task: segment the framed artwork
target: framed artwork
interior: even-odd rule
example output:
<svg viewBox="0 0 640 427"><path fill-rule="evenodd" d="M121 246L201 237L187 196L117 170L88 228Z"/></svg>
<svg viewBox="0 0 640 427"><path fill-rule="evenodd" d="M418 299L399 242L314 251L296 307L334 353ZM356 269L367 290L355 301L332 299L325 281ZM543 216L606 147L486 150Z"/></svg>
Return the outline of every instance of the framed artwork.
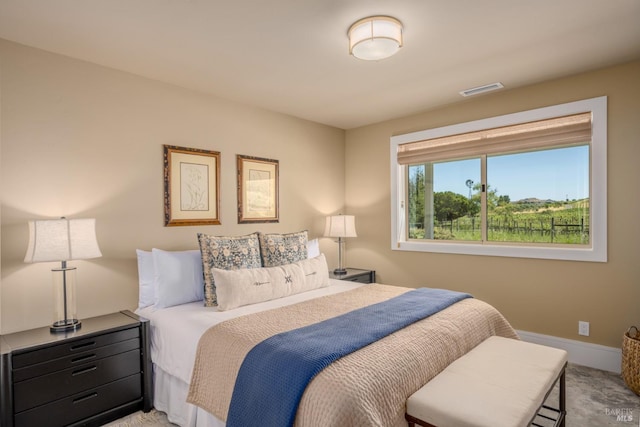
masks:
<svg viewBox="0 0 640 427"><path fill-rule="evenodd" d="M164 200L165 226L211 225L220 224L219 214L220 200L219 184L220 180L220 152L206 150L164 145Z"/></svg>
<svg viewBox="0 0 640 427"><path fill-rule="evenodd" d="M238 223L264 223L279 222L279 161L275 160L241 155L237 155L238 204Z"/></svg>

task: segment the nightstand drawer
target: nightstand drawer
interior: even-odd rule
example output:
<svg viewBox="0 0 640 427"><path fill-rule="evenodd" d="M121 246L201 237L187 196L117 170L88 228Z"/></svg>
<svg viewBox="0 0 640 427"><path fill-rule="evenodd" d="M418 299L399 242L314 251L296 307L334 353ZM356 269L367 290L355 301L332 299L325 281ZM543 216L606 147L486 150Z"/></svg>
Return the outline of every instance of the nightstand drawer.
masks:
<svg viewBox="0 0 640 427"><path fill-rule="evenodd" d="M14 382L20 382L34 377L48 374L70 368L74 368L83 364L88 363L111 356L140 348L140 342L138 338L132 339L101 347L42 363L31 365L18 369L14 369L13 374Z"/></svg>
<svg viewBox="0 0 640 427"><path fill-rule="evenodd" d="M369 273L365 273L367 274L363 274L343 279L343 280L361 283L367 283L367 284L372 282Z"/></svg>
<svg viewBox="0 0 640 427"><path fill-rule="evenodd" d="M92 388L133 374L140 373L140 350L133 350L127 352L53 373L14 383L14 411L19 412L77 393L88 390Z"/></svg>
<svg viewBox="0 0 640 427"><path fill-rule="evenodd" d="M139 337L139 328L136 327L128 329L87 338L69 341L62 344L47 347L27 352L14 354L12 359L13 369L18 369L29 365L46 362L51 360L92 350L107 345Z"/></svg>
<svg viewBox="0 0 640 427"><path fill-rule="evenodd" d="M347 268L341 273L336 273L337 270L329 271L329 277L332 279L336 279L345 281L349 281L367 284L375 282L376 275L374 270L370 270L354 268Z"/></svg>
<svg viewBox="0 0 640 427"><path fill-rule="evenodd" d="M137 374L126 378L53 402L15 415L15 427L29 427L40 426L55 427L64 426L107 410L141 398L141 375Z"/></svg>

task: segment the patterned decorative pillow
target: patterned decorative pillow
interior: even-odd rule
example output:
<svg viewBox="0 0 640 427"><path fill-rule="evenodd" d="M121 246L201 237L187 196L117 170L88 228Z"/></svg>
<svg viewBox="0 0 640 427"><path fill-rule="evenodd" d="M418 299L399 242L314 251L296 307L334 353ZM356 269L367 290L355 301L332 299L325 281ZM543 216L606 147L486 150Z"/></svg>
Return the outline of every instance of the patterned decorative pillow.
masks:
<svg viewBox="0 0 640 427"><path fill-rule="evenodd" d="M216 268L226 270L235 270L245 268L261 268L260 248L257 232L246 236L214 236L198 233L198 240L202 257L204 280L204 305L207 307L217 306L217 300L215 284L211 269Z"/></svg>
<svg viewBox="0 0 640 427"><path fill-rule="evenodd" d="M308 234L306 230L298 232L286 234L271 233L267 234L259 233L260 248L263 267L273 267L297 262L308 258L307 246Z"/></svg>

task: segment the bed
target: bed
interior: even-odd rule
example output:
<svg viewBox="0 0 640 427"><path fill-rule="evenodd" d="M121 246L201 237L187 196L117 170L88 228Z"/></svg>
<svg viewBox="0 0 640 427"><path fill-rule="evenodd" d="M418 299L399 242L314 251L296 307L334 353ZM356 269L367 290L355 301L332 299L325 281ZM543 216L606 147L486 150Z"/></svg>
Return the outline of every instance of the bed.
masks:
<svg viewBox="0 0 640 427"><path fill-rule="evenodd" d="M225 424L234 384L243 358L256 343L277 333L337 316L350 310L393 298L412 290L402 287L341 281L326 278L326 285L317 288L223 310L203 306L202 300L164 306L156 304L138 308L137 313L151 321L151 354L154 370L154 407L168 414L169 421L184 427L221 427ZM322 425L407 426L404 416L406 398L422 386L452 362L491 335L517 338L515 331L498 311L480 300L469 298L458 302L426 319L417 322L336 361L314 377L305 390L295 420L295 426L305 427ZM198 276L197 264L194 260L193 278ZM210 334L214 337L207 342L202 338ZM170 269L176 266L165 262L165 267ZM191 252L193 260L198 255Z"/></svg>

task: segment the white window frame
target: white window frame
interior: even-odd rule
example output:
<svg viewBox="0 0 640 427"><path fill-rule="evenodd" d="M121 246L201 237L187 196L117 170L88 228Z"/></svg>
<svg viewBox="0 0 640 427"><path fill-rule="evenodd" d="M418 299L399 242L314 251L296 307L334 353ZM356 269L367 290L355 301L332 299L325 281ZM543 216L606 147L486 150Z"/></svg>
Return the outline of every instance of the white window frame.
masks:
<svg viewBox="0 0 640 427"><path fill-rule="evenodd" d="M599 262L607 262L607 96L589 99L458 124L394 136L390 140L391 186L391 250L492 256ZM399 165L397 161L398 146L402 144L476 131L576 114L586 112L592 112L592 139L590 147L590 246L556 246L520 245L512 243L482 242L464 242L408 239L406 227L406 178L407 166Z"/></svg>

